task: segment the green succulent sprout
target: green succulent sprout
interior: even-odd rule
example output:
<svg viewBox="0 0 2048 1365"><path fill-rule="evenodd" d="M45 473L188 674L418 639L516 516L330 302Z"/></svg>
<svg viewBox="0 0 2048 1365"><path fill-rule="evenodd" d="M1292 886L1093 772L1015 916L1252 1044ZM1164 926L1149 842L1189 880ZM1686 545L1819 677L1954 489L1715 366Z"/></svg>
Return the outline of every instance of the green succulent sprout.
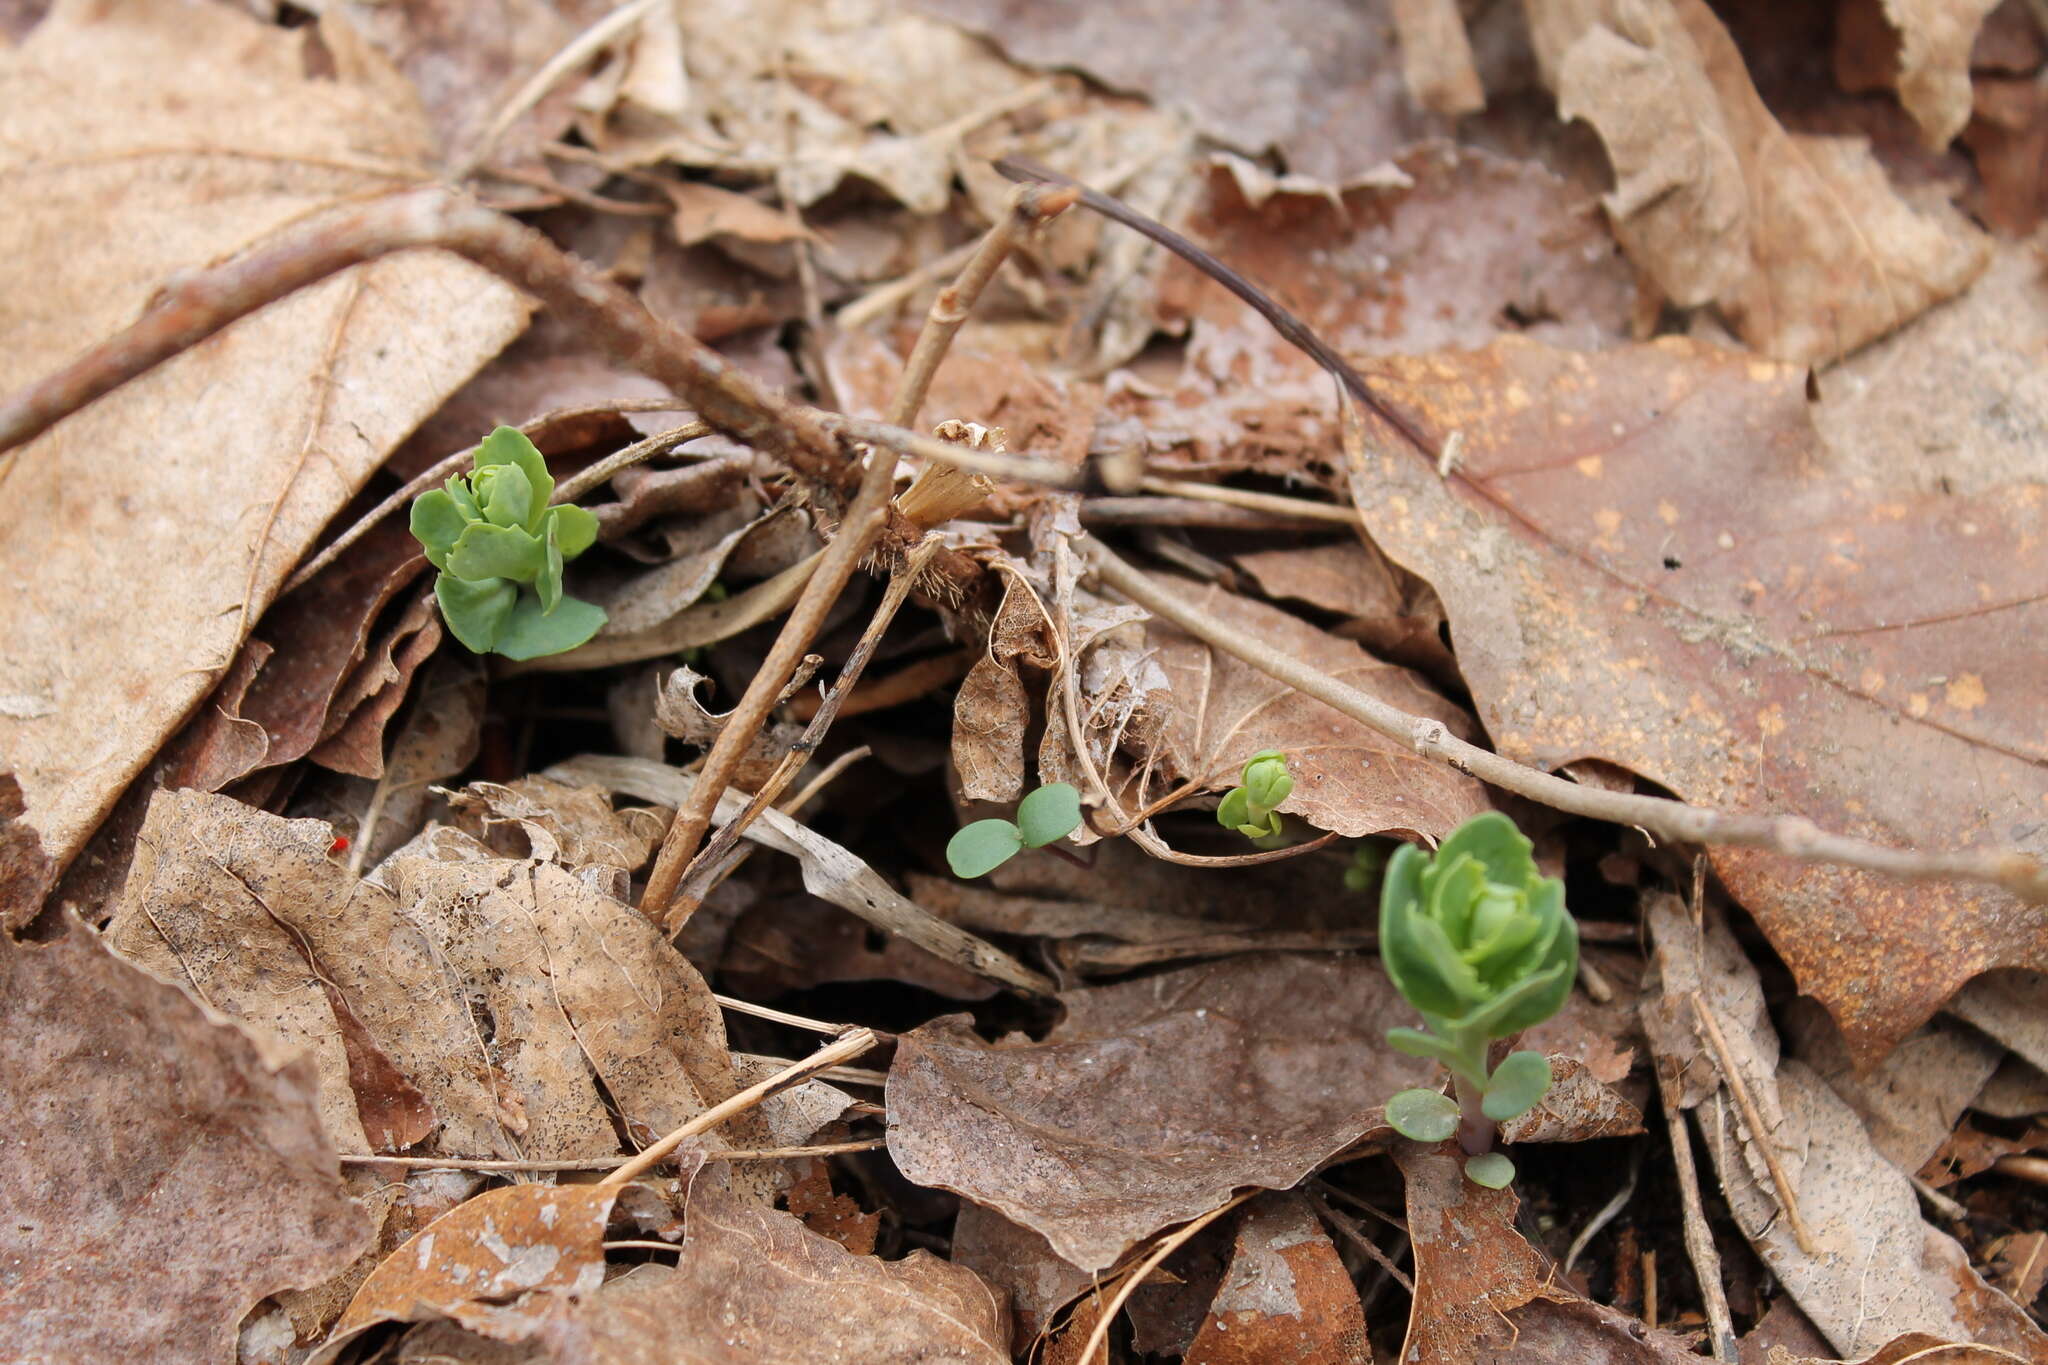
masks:
<svg viewBox="0 0 2048 1365"><path fill-rule="evenodd" d="M955 875L967 880L988 874L1024 849L1049 846L1073 831L1081 822L1079 792L1068 783L1053 783L1034 790L1019 803L1016 822L997 818L981 820L961 828L947 844L948 863Z"/></svg>
<svg viewBox="0 0 2048 1365"><path fill-rule="evenodd" d="M519 429L501 425L480 444L470 476L451 476L443 487L420 494L411 507L410 530L438 571L436 595L444 619L457 640L477 654L493 652L521 660L563 652L588 641L607 619L602 608L562 592L563 565L588 549L597 538L597 521L589 511L573 505L549 506L555 485L542 455Z"/></svg>
<svg viewBox="0 0 2048 1365"><path fill-rule="evenodd" d="M1477 1183L1498 1189L1514 1178L1512 1161L1491 1149L1495 1124L1527 1113L1549 1089L1553 1077L1546 1057L1534 1051L1515 1051L1489 1072L1488 1045L1551 1017L1565 1002L1576 974L1579 936L1565 905L1563 883L1538 873L1531 844L1505 815L1488 811L1461 824L1432 856L1415 845L1402 845L1387 863L1381 894L1380 949L1385 970L1401 995L1423 1015L1425 1029L1390 1029L1389 1043L1404 1052L1441 1061L1453 1075L1457 1100L1424 1088L1399 1092L1387 1103L1388 1122L1406 1137L1437 1143L1457 1134L1468 1158L1465 1174Z"/></svg>
<svg viewBox="0 0 2048 1365"><path fill-rule="evenodd" d="M1280 751L1267 750L1253 756L1243 767L1240 784L1224 796L1216 811L1218 823L1255 840L1279 838L1285 832L1282 818L1275 808L1292 793L1294 782L1288 771L1286 754Z"/></svg>

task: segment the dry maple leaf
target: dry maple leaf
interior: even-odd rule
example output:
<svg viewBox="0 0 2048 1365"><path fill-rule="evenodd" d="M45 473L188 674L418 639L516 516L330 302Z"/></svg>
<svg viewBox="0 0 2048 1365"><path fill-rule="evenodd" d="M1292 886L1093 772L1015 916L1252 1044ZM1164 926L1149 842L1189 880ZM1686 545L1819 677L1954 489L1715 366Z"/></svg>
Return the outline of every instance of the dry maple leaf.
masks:
<svg viewBox="0 0 2048 1365"><path fill-rule="evenodd" d="M1811 426L1801 371L1675 338L1586 357L1507 338L1482 351L1379 363L1384 384L1431 429L1462 433L1464 456L1450 481L1410 451L1367 457L1354 472L1352 494L1379 547L1436 586L1450 616L1459 661L1496 748L1547 770L1590 757L1617 763L1705 805L1800 812L1820 824L1897 846L2048 845L2048 703L2030 641L2048 630L2047 487L2019 482L1974 498L1894 494L1867 478L1843 479ZM1999 890L1952 883L1906 883L1749 849L1719 848L1714 864L1810 993L1835 1015L1859 1060L1873 1060L1976 974L1995 965L2048 967L2048 922Z"/></svg>
<svg viewBox="0 0 2048 1365"><path fill-rule="evenodd" d="M0 613L9 648L0 664L0 694L37 698L36 706L0 713L0 738L49 855L65 864L170 730L212 686L300 553L400 439L522 326L527 307L512 290L474 266L432 253L406 253L352 270L263 311L87 408L8 458L0 507L0 569L15 586ZM308 32L275 29L227 8L130 3L62 5L0 61L0 190L12 206L0 226L0 391L15 389L128 324L172 273L212 262L334 202L423 180L430 159L423 126L370 54L328 34L335 77L306 76ZM112 212L148 231L106 232Z"/></svg>

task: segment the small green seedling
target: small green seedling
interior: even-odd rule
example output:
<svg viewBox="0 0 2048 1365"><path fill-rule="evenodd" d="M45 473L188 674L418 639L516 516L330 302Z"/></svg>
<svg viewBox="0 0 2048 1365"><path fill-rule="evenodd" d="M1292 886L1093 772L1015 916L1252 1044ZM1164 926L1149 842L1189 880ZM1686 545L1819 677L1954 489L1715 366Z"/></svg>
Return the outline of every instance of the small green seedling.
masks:
<svg viewBox="0 0 2048 1365"><path fill-rule="evenodd" d="M1076 829L1081 821L1079 792L1068 783L1053 783L1030 792L1018 806L1016 823L999 818L980 820L960 829L949 842L946 853L953 873L962 878L977 878L994 870L1024 849L1051 845Z"/></svg>
<svg viewBox="0 0 2048 1365"><path fill-rule="evenodd" d="M519 429L501 425L479 445L471 475L450 477L443 488L422 493L412 504L410 528L439 574L435 592L445 621L457 640L477 654L493 652L521 660L563 652L588 641L607 619L602 608L562 593L563 566L593 545L599 528L591 512L573 505L549 506L555 484L540 453Z"/></svg>
<svg viewBox="0 0 2048 1365"><path fill-rule="evenodd" d="M1386 972L1403 997L1422 1014L1426 1029L1390 1029L1389 1043L1404 1052L1441 1061L1452 1073L1457 1100L1425 1088L1401 1091L1386 1104L1387 1120L1399 1133L1419 1141L1440 1142L1456 1134L1467 1155L1467 1178L1490 1188L1504 1187L1515 1175L1511 1160L1491 1149L1496 1123L1518 1117L1539 1102L1553 1081L1547 1058L1535 1051L1515 1051L1489 1072L1488 1044L1548 1019L1565 1003L1577 970L1578 938L1575 923L1565 907L1563 882L1538 874L1531 844L1505 815L1490 811L1466 821L1446 838L1433 857L1414 844L1400 847L1387 864L1381 895L1380 949Z"/></svg>
<svg viewBox="0 0 2048 1365"><path fill-rule="evenodd" d="M1292 793L1294 782L1288 771L1286 753L1268 750L1254 756L1243 766L1241 783L1224 796L1216 811L1218 823L1255 840L1278 838L1285 832L1282 818L1275 808Z"/></svg>

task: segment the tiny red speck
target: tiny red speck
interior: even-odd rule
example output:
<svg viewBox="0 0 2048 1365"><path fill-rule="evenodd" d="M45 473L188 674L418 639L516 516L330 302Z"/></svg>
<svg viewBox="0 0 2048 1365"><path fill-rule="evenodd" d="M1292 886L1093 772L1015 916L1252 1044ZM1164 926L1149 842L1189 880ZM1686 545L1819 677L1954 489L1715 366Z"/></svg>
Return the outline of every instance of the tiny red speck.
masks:
<svg viewBox="0 0 2048 1365"><path fill-rule="evenodd" d="M347 850L350 845L350 839L346 836L337 835L330 845L329 851L330 855L338 854Z"/></svg>

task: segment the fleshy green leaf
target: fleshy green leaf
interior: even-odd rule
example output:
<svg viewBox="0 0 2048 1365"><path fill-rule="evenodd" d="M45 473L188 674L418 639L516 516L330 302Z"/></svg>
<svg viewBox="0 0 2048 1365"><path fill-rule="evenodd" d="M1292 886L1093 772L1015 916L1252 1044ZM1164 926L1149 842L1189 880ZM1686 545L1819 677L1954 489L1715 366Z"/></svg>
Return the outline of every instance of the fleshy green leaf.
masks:
<svg viewBox="0 0 2048 1365"><path fill-rule="evenodd" d="M1387 1033L1388 1043L1397 1050L1412 1056L1429 1058L1449 1064L1456 1055L1456 1049L1449 1042L1425 1031L1406 1028L1392 1028Z"/></svg>
<svg viewBox="0 0 2048 1365"><path fill-rule="evenodd" d="M1021 851L1025 843L1019 827L1003 819L985 819L961 828L950 840L947 849L948 862L955 875L964 879L980 877L1000 866Z"/></svg>
<svg viewBox="0 0 2048 1365"><path fill-rule="evenodd" d="M414 500L410 513L410 529L413 536L422 545L429 560L438 569L445 569L450 551L469 523L454 498L443 489L426 491Z"/></svg>
<svg viewBox="0 0 2048 1365"><path fill-rule="evenodd" d="M548 471L545 459L524 433L513 427L500 425L480 444L474 466L480 471L490 467L512 466L521 470L532 496L530 519L521 522L530 531L539 532L539 517L553 496L554 481Z"/></svg>
<svg viewBox="0 0 2048 1365"><path fill-rule="evenodd" d="M543 547L532 535L516 527L495 525L487 522L471 524L456 542L448 561L448 570L465 579L503 578L523 583L533 581L545 563Z"/></svg>
<svg viewBox="0 0 2048 1365"><path fill-rule="evenodd" d="M1081 824L1081 811L1078 791L1068 783L1053 783L1041 787L1026 796L1017 808L1017 823L1024 845L1033 848L1043 847L1065 837Z"/></svg>
<svg viewBox="0 0 2048 1365"><path fill-rule="evenodd" d="M1256 757L1245 765L1243 772L1243 786L1253 807L1268 812L1278 806L1291 794L1294 784L1288 772L1284 754L1274 751L1269 751Z"/></svg>
<svg viewBox="0 0 2048 1365"><path fill-rule="evenodd" d="M1387 1121L1402 1135L1420 1142L1439 1142L1448 1138L1456 1131L1459 1121L1459 1106L1454 1100L1438 1092L1424 1089L1408 1089L1397 1093L1389 1099L1385 1107Z"/></svg>
<svg viewBox="0 0 2048 1365"><path fill-rule="evenodd" d="M1405 999L1425 1014L1453 1017L1463 1014L1471 1002L1447 981L1445 964L1434 950L1441 943L1444 953L1455 959L1439 930L1422 918L1419 899L1421 871L1429 858L1418 846L1405 843L1391 858L1381 890L1380 950L1385 971Z"/></svg>
<svg viewBox="0 0 2048 1365"><path fill-rule="evenodd" d="M540 571L535 580L536 591L541 601L544 614L552 613L562 598L563 556L554 538L555 523L550 519L546 524L548 533L544 545L544 560Z"/></svg>
<svg viewBox="0 0 2048 1365"><path fill-rule="evenodd" d="M595 604L564 595L553 613L545 612L537 596L530 593L521 593L496 642L496 652L517 661L565 652L587 642L605 624L606 612Z"/></svg>
<svg viewBox="0 0 2048 1365"><path fill-rule="evenodd" d="M597 520L591 512L572 503L547 509L546 517L564 560L575 560L596 541L599 528Z"/></svg>
<svg viewBox="0 0 2048 1365"><path fill-rule="evenodd" d="M516 465L505 465L479 471L473 478L473 488L486 520L495 525L527 531L529 522L534 519L536 499L526 473Z"/></svg>
<svg viewBox="0 0 2048 1365"><path fill-rule="evenodd" d="M1537 874L1533 858L1533 844L1522 834L1509 817L1497 811L1489 811L1466 820L1444 839L1436 855L1439 866L1447 866L1461 856L1470 855L1480 863L1486 879L1512 886L1521 886L1535 879Z"/></svg>
<svg viewBox="0 0 2048 1365"><path fill-rule="evenodd" d="M466 522L481 520L482 515L466 479L460 475L451 477L444 483L444 489L462 513Z"/></svg>
<svg viewBox="0 0 2048 1365"><path fill-rule="evenodd" d="M1552 1084L1552 1071L1547 1057L1537 1051L1521 1050L1509 1054L1488 1080L1483 1093L1482 1110L1488 1117L1497 1121L1506 1121L1519 1117L1537 1104Z"/></svg>
<svg viewBox="0 0 2048 1365"><path fill-rule="evenodd" d="M1250 821L1248 792L1242 787L1236 787L1227 792L1218 805L1216 816L1220 825L1235 830L1240 829Z"/></svg>
<svg viewBox="0 0 2048 1365"><path fill-rule="evenodd" d="M493 649L517 598L517 586L502 579L467 580L444 571L436 580L436 595L445 622L458 641L475 653L488 653Z"/></svg>
<svg viewBox="0 0 2048 1365"><path fill-rule="evenodd" d="M1504 1188L1514 1180L1515 1168L1511 1160L1501 1152L1489 1152L1468 1159L1464 1168L1466 1176L1475 1183L1487 1188L1496 1189Z"/></svg>

